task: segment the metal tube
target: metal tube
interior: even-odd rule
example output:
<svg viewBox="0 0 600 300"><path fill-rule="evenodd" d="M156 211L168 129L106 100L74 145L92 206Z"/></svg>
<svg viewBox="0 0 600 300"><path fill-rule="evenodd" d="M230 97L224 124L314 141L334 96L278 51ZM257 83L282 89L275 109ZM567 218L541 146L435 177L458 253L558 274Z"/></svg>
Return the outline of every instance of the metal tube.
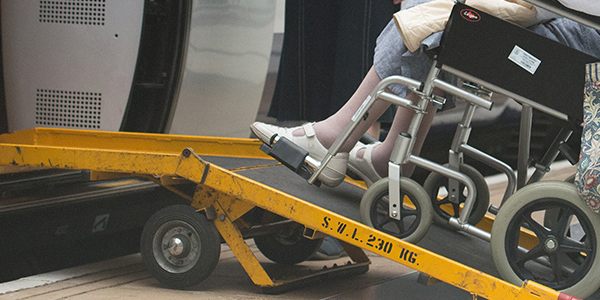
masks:
<svg viewBox="0 0 600 300"><path fill-rule="evenodd" d="M389 190L389 206L388 211L389 217L397 220L401 220L402 216L401 215L400 190L401 166L390 162L388 163L389 177L389 184L388 182Z"/></svg>
<svg viewBox="0 0 600 300"><path fill-rule="evenodd" d="M517 190L525 186L527 181L527 170L529 162L531 137L532 117L533 110L532 107L524 103L521 113L520 133L519 138L518 156L517 169Z"/></svg>
<svg viewBox="0 0 600 300"><path fill-rule="evenodd" d="M536 169L529 179L527 184L540 181L546 173L549 166L553 163L560 152L559 148L561 144L566 142L570 137L573 131L565 128L561 128L551 145L538 164L536 164Z"/></svg>
<svg viewBox="0 0 600 300"><path fill-rule="evenodd" d="M454 179L462 183L467 187L468 193L462 210L459 219L461 224L466 224L469 216L474 205L477 192L476 188L473 182L470 178L463 174L459 172L455 171L431 161L425 159L411 154L408 158L408 162L414 164L427 170L439 173L444 176L450 178Z"/></svg>
<svg viewBox="0 0 600 300"><path fill-rule="evenodd" d="M459 150L466 155L475 159L503 173L507 176L507 185L502 202L502 205L514 192L517 184L517 179L513 169L506 163L486 153L467 144L462 144Z"/></svg>
<svg viewBox="0 0 600 300"><path fill-rule="evenodd" d="M383 92L378 95L378 99L380 99L391 103L405 108L412 109L416 111L418 111L422 110L421 108L413 104L413 102L409 100L391 93Z"/></svg>
<svg viewBox="0 0 600 300"><path fill-rule="evenodd" d="M412 119L409 125L407 132L412 138L409 147L411 153L418 138L417 134L430 101L432 95L434 87L432 82L439 75L440 69L436 67L435 62L431 67L426 80L422 87L422 92L419 94L420 98L417 105L420 109L415 111L415 114Z"/></svg>
<svg viewBox="0 0 600 300"><path fill-rule="evenodd" d="M464 127L471 127L471 123L475 113L477 106L473 105L474 104L469 103L464 113L460 123L463 124Z"/></svg>
<svg viewBox="0 0 600 300"><path fill-rule="evenodd" d="M451 217L448 222L450 226L462 231L466 232L485 241L489 242L491 239L491 235L490 233L476 227L472 225L466 223L462 223L459 219L452 217Z"/></svg>
<svg viewBox="0 0 600 300"><path fill-rule="evenodd" d="M563 113L559 112L541 104L509 91L473 76L453 68L445 65L441 67L443 70L456 75L464 79L486 87L488 89L494 92L502 94L507 96L522 104L527 104L538 110L562 120L568 121L569 119L567 115Z"/></svg>
<svg viewBox="0 0 600 300"><path fill-rule="evenodd" d="M491 111L494 102L489 101L455 86L436 78L433 81L433 86L451 94L455 95L458 97L463 99L468 102L487 109Z"/></svg>
<svg viewBox="0 0 600 300"><path fill-rule="evenodd" d="M451 150L455 151L455 152L459 153L459 147L463 144L467 143L469 137L471 132L472 127L468 127L460 123L457 126L457 130L453 139L451 146Z"/></svg>
<svg viewBox="0 0 600 300"><path fill-rule="evenodd" d="M412 138L408 133L403 132L398 134L393 150L390 156L390 161L396 164L405 164L407 159L410 154L410 146L412 143L413 136Z"/></svg>

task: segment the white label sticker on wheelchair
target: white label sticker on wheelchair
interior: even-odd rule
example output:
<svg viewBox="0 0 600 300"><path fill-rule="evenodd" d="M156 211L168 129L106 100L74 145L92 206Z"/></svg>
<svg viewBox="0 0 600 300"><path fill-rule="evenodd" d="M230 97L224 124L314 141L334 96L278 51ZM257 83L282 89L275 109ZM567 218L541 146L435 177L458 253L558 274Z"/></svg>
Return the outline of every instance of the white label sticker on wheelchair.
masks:
<svg viewBox="0 0 600 300"><path fill-rule="evenodd" d="M519 66L527 71L532 74L536 74L535 73L541 62L542 61L524 50L518 46L515 46L511 52L508 58Z"/></svg>

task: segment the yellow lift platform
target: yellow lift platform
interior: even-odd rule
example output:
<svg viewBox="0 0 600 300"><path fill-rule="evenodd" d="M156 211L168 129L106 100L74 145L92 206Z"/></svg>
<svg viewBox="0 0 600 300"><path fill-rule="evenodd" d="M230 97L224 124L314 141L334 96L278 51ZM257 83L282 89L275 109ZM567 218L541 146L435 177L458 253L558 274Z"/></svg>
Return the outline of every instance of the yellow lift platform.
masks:
<svg viewBox="0 0 600 300"><path fill-rule="evenodd" d="M283 224L286 220L304 226L303 236L316 239L329 235L340 240L353 263L322 271L326 274L347 271L357 273L367 272L370 261L362 249L367 250L425 274L429 282L442 281L468 291L475 297L490 299L574 299L570 296L528 280L521 286L517 286L367 226L353 219L311 203L313 199L303 199L260 182L246 175L257 170L284 190L289 181L278 176L298 177L290 172L271 171L278 163L258 149L261 144L258 140L167 135L38 128L0 135L0 167L11 172L22 167L33 167L90 170L92 179L98 180L126 176L139 176L146 177L190 200L193 215L191 220L185 210L174 210L171 214L149 220L156 226L149 228L159 233L152 233L146 242L147 256L153 256L156 270L150 270L159 281L172 279L173 287L190 283L183 277L193 275L201 280L209 275L218 261L221 238L227 243L253 282L269 293L277 293L306 278L279 280L273 279L260 264L244 240L243 231L249 226L242 217L255 208L280 216ZM300 189L319 189L304 182ZM185 248L186 243L193 246Z"/></svg>

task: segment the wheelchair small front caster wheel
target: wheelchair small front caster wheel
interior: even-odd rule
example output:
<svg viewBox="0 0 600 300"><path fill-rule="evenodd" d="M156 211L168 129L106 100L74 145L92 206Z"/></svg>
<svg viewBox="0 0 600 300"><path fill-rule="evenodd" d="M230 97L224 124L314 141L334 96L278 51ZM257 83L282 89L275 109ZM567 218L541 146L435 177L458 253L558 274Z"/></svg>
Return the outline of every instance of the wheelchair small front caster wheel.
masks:
<svg viewBox="0 0 600 300"><path fill-rule="evenodd" d="M216 266L220 256L220 236L214 224L208 221L204 215L197 213L193 207L184 205L174 205L162 209L152 215L144 227L142 234L140 247L142 260L153 277L158 280L161 285L168 288L179 289L191 286L200 283L210 275Z"/></svg>
<svg viewBox="0 0 600 300"><path fill-rule="evenodd" d="M429 229L432 221L432 209L429 197L423 188L417 183L411 179L405 178L400 178L400 221L389 216L389 178L384 178L373 184L364 194L360 204L360 218L363 223L371 227L401 239L412 243L416 243L422 239Z"/></svg>
<svg viewBox="0 0 600 300"><path fill-rule="evenodd" d="M450 217L458 218L460 214L460 210L465 201L468 194L465 184L459 183L459 203L450 202L449 179L438 173L432 172L426 179L423 185L430 197L434 212L433 217L433 222L438 225L447 228L452 228L448 223ZM475 225L481 221L485 215L489 206L490 195L488 186L483 176L474 168L465 164L459 165L459 172L470 178L475 185L477 194L473 208L468 219L469 224Z"/></svg>

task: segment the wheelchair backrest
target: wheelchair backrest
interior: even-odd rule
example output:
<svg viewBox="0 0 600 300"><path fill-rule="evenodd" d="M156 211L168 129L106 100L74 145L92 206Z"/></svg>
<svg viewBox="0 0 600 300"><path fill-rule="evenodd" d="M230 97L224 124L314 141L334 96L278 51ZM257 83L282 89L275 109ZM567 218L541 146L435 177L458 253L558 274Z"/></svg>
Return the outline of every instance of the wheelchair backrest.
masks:
<svg viewBox="0 0 600 300"><path fill-rule="evenodd" d="M550 108L565 114L575 122L583 120L582 107L585 64L599 61L600 59L591 56L513 24L458 2L452 12L444 33L437 57L438 64L446 65Z"/></svg>

